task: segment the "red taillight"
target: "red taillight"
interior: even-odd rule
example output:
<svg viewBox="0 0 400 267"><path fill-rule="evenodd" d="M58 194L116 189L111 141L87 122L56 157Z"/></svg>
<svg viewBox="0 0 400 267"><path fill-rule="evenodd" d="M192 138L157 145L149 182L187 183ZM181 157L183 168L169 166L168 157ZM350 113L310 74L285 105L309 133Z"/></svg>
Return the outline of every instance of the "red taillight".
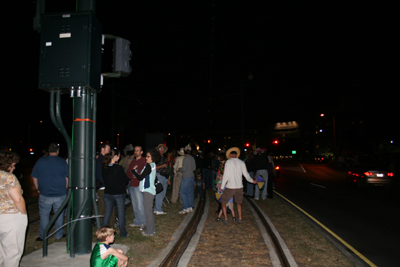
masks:
<svg viewBox="0 0 400 267"><path fill-rule="evenodd" d="M393 177L393 173L387 173L388 178L389 177Z"/></svg>
<svg viewBox="0 0 400 267"><path fill-rule="evenodd" d="M279 170L280 168L281 167L277 166L276 165L275 170Z"/></svg>
<svg viewBox="0 0 400 267"><path fill-rule="evenodd" d="M364 172L364 175L367 176L373 176L373 173L371 172Z"/></svg>

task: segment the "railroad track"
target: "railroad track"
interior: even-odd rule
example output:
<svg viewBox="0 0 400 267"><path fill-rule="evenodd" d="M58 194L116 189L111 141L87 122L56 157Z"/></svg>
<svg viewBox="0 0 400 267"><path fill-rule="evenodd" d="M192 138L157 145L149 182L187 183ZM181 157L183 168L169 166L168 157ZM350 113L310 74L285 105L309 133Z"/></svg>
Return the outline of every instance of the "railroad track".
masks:
<svg viewBox="0 0 400 267"><path fill-rule="evenodd" d="M208 211L208 207L207 202L210 198L207 193L203 201L199 201L192 217L177 239L175 239L174 243L169 245L165 252L161 253L160 257L149 265L151 267L156 266L165 267L186 266L190 259L185 259L182 264L181 259L182 257L188 249L189 245L200 226L200 222L204 223L205 217L207 217ZM250 210L251 210L269 250L269 254L271 258L272 266L278 266L293 267L297 266L288 248L265 213L249 198L245 198L245 202Z"/></svg>
<svg viewBox="0 0 400 267"><path fill-rule="evenodd" d="M189 262L197 243L202 230L202 226L208 215L208 207L210 200L210 195L206 194L203 200L198 201L195 211L184 219L183 225L185 225L178 234L177 233L174 239L155 261L152 262L149 266L171 267L178 266L184 266ZM262 236L268 248L269 253L272 266L285 266L296 267L297 265L282 239L269 219L265 214L252 199L245 198L244 209L249 209L254 217L254 221L256 222ZM35 223L40 220L37 202L27 203L28 213L30 213L29 224ZM193 251L189 252L188 253L188 248Z"/></svg>

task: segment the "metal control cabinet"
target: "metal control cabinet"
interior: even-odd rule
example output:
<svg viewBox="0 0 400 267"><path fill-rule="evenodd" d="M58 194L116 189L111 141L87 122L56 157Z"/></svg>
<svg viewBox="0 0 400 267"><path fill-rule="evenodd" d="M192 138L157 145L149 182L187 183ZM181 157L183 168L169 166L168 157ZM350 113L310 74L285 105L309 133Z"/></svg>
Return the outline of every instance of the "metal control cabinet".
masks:
<svg viewBox="0 0 400 267"><path fill-rule="evenodd" d="M102 29L101 25L92 12L77 12L44 14L42 18L42 23L40 47L39 88L49 91L68 89L72 87L87 86L100 91L101 71L101 57L102 35Z"/></svg>

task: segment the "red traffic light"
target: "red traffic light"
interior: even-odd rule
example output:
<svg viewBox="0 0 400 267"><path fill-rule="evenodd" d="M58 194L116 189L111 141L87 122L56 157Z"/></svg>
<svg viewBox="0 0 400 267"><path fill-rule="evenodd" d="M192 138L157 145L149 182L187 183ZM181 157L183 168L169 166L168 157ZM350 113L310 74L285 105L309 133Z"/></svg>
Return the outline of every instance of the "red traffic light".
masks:
<svg viewBox="0 0 400 267"><path fill-rule="evenodd" d="M247 143L246 142L245 147L250 147L250 143Z"/></svg>
<svg viewBox="0 0 400 267"><path fill-rule="evenodd" d="M274 140L273 143L273 144L277 145L279 143L278 140Z"/></svg>

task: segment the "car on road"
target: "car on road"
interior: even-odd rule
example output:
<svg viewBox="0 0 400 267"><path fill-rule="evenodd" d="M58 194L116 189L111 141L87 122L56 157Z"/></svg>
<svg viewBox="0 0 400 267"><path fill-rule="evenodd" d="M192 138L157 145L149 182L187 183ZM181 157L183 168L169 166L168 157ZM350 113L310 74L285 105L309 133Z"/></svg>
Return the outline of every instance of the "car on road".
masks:
<svg viewBox="0 0 400 267"><path fill-rule="evenodd" d="M392 184L393 180L393 173L389 169L388 164L382 163L376 160L370 159L363 159L358 162L353 164L353 165L347 173L346 179L349 184L353 184L361 187L370 185L379 186L384 186L388 187Z"/></svg>
<svg viewBox="0 0 400 267"><path fill-rule="evenodd" d="M314 157L316 163L323 163L327 161L328 159L326 156L322 155L317 155L316 157L315 155L315 159Z"/></svg>

